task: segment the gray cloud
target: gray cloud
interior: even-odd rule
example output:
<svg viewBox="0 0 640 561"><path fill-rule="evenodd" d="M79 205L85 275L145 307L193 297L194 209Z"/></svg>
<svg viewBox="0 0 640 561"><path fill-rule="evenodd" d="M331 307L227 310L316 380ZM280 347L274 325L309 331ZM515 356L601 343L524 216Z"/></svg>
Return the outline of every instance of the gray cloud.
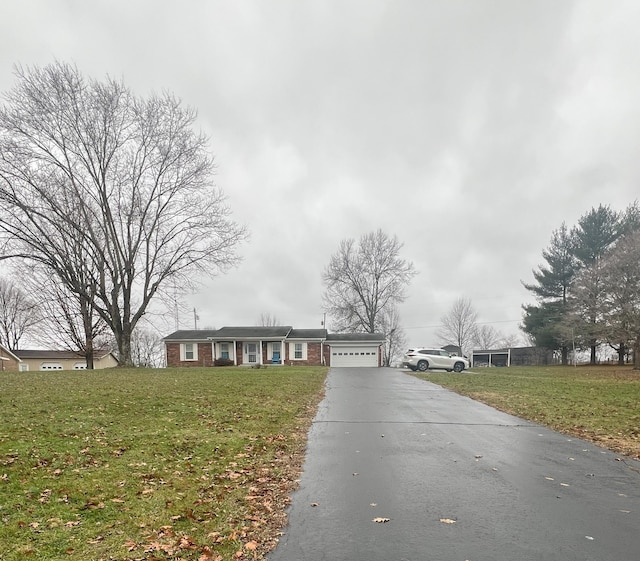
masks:
<svg viewBox="0 0 640 561"><path fill-rule="evenodd" d="M203 325L253 324L264 311L298 327L315 327L321 321L321 272L341 240L381 228L403 240L405 253L420 271L401 310L410 343L434 343L434 327L458 297L470 297L482 320L507 333L516 332L522 302L532 300L519 281L529 281L553 230L565 221L572 226L585 211L601 202L622 210L637 197L640 69L640 7L636 2L588 0L578 2L493 0L439 1L222 2L9 0L0 9L0 90L11 87L13 63L45 64L56 58L75 62L86 74L120 76L140 94L168 89L199 110L201 128L209 134L218 165L216 181L225 191L236 218L249 226L253 237L242 249L243 261L228 274L207 281L189 301L197 308ZM185 328L193 319L185 314Z"/></svg>

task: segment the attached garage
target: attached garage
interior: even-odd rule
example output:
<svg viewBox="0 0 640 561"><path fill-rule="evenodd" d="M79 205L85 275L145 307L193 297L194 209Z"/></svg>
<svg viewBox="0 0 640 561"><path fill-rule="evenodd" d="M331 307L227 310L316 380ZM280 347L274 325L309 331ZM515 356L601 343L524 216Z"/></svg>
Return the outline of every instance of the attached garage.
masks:
<svg viewBox="0 0 640 561"><path fill-rule="evenodd" d="M351 334L328 334L326 343L329 347L330 354L329 366L334 367L378 367L381 363L381 347L384 342L384 338L381 334L359 333Z"/></svg>

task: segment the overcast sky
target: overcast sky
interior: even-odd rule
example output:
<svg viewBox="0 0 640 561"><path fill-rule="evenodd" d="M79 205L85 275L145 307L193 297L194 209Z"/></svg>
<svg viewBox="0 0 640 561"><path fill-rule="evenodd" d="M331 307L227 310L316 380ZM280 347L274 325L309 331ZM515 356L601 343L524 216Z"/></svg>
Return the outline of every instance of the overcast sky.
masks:
<svg viewBox="0 0 640 561"><path fill-rule="evenodd" d="M465 0L417 1L189 0L2 0L0 7L0 92L14 86L13 65L44 65L57 60L74 63L86 75L101 79L108 75L120 78L139 95L168 90L199 111L198 125L211 137L211 150L217 162L216 184L225 191L235 219L249 228L252 238L238 250L243 259L231 273L207 280L186 306L198 309L198 328L257 324L263 312L297 328L319 327L323 316L321 273L343 238L355 238L380 228L404 243L403 254L419 271L400 310L409 345L434 345L436 327L458 297L470 299L481 321L506 334L517 334L522 304L533 300L520 281L529 282L553 231L564 222L573 227L581 215L601 203L621 211L640 196L640 3L636 0ZM180 314L180 328L194 328L193 312ZM166 333L174 330L173 314L167 313Z"/></svg>

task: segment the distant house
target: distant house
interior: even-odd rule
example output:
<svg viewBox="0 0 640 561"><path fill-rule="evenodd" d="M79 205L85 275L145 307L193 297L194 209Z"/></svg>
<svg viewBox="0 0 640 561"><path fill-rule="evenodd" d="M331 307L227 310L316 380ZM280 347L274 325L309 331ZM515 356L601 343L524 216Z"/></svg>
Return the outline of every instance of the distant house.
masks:
<svg viewBox="0 0 640 561"><path fill-rule="evenodd" d="M18 371L20 368L21 359L13 352L1 345L0 346L0 371Z"/></svg>
<svg viewBox="0 0 640 561"><path fill-rule="evenodd" d="M345 367L360 366L376 367L381 365L382 354L381 347L385 339L381 334L329 334L326 329L295 329L291 326L255 327L234 327L230 326L215 330L179 330L164 338L167 367L186 366L210 366L226 362L237 366L276 365L321 365Z"/></svg>
<svg viewBox="0 0 640 561"><path fill-rule="evenodd" d="M76 370L86 370L87 366L85 357L77 352L60 350L32 350L17 350L13 352L21 359L20 370L24 371ZM94 369L103 369L117 366L118 362L114 354L109 351L96 351L94 358Z"/></svg>
<svg viewBox="0 0 640 561"><path fill-rule="evenodd" d="M554 361L553 352L549 350L538 347L512 347L510 348L488 350L473 350L472 355L472 367L517 366L536 366L552 364Z"/></svg>

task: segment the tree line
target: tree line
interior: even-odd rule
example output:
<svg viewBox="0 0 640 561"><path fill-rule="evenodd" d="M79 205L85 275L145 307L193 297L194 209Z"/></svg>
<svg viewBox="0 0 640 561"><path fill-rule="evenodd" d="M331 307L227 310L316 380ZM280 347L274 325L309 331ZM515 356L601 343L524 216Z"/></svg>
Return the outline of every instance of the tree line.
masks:
<svg viewBox="0 0 640 561"><path fill-rule="evenodd" d="M618 362L622 365L632 351L635 368L640 368L640 208L636 200L623 211L615 211L610 206L600 205L581 216L576 225L570 228L564 222L552 234L549 246L541 252L545 262L532 271L534 282L522 284L536 297L536 304L523 305L522 330L529 335L536 345L560 353L562 364L568 364L570 352L574 349L590 351L590 364L596 364L598 345L607 344L618 354Z"/></svg>

